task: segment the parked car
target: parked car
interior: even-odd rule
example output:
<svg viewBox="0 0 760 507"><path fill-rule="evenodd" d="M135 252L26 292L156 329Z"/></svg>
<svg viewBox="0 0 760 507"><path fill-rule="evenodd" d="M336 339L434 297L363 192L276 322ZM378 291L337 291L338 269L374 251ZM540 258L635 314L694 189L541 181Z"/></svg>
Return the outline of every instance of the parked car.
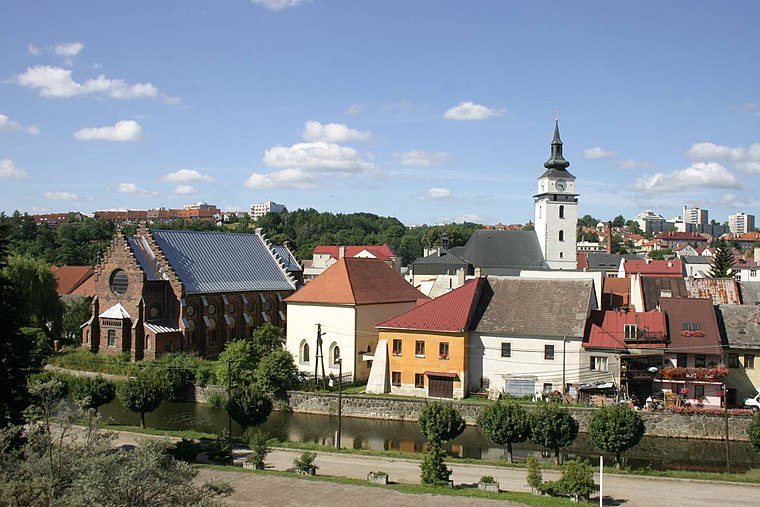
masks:
<svg viewBox="0 0 760 507"><path fill-rule="evenodd" d="M745 399L743 407L746 409L751 409L754 411L760 410L760 388L758 388L758 394L753 397Z"/></svg>

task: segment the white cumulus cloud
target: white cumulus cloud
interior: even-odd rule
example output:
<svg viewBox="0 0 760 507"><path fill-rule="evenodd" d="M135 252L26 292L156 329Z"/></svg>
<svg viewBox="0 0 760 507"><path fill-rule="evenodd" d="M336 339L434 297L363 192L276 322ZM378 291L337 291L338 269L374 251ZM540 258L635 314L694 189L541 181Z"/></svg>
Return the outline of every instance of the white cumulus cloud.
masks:
<svg viewBox="0 0 760 507"><path fill-rule="evenodd" d="M632 159L624 159L618 163L618 167L622 169L628 170L639 169L645 169L653 167L652 163L644 161L639 161Z"/></svg>
<svg viewBox="0 0 760 507"><path fill-rule="evenodd" d="M405 166L418 167L429 167L442 164L451 159L451 154L444 152L430 152L418 150L414 150L407 152L394 154L395 157L398 158L400 163Z"/></svg>
<svg viewBox="0 0 760 507"><path fill-rule="evenodd" d="M25 127L18 122L10 119L7 115L0 114L0 132L23 132L28 133L32 135L39 135L39 127L35 125Z"/></svg>
<svg viewBox="0 0 760 507"><path fill-rule="evenodd" d="M94 95L117 99L146 98L152 98L158 95L157 87L149 83L137 83L131 85L120 79L110 79L101 74L97 78L89 79L82 83L77 82L72 79L72 71L59 67L43 65L39 65L29 68L15 78L16 84L33 89L38 91L40 96L47 97L65 98L79 96Z"/></svg>
<svg viewBox="0 0 760 507"><path fill-rule="evenodd" d="M700 142L692 145L687 152L688 157L698 160L709 160L720 159L734 161L739 161L744 159L746 155L744 148L740 147L731 147L708 142Z"/></svg>
<svg viewBox="0 0 760 507"><path fill-rule="evenodd" d="M68 192L44 192L44 197L51 200L62 201L76 201L81 198L76 194Z"/></svg>
<svg viewBox="0 0 760 507"><path fill-rule="evenodd" d="M434 187L427 190L420 198L420 200L437 200L448 199L452 197L451 191L445 188L438 187Z"/></svg>
<svg viewBox="0 0 760 507"><path fill-rule="evenodd" d="M276 147L266 150L263 159L265 165L279 169L299 169L303 171L318 172L327 172L347 174L352 174L374 170L374 164L361 159L357 151L352 148L325 142L315 142L313 143L300 143L287 147Z"/></svg>
<svg viewBox="0 0 760 507"><path fill-rule="evenodd" d="M307 0L250 0L255 4L270 10L279 10L287 8L294 7L299 4L303 3Z"/></svg>
<svg viewBox="0 0 760 507"><path fill-rule="evenodd" d="M162 181L171 182L182 182L203 181L210 182L214 180L213 176L203 174L196 170L192 169L181 169L164 175L161 179Z"/></svg>
<svg viewBox="0 0 760 507"><path fill-rule="evenodd" d="M447 110L443 115L444 119L459 120L481 120L490 118L503 116L507 111L506 109L495 109L479 104L474 103L470 101L465 101Z"/></svg>
<svg viewBox="0 0 760 507"><path fill-rule="evenodd" d="M60 56L68 57L72 57L76 55L84 48L84 44L80 42L72 42L70 43L60 43L53 46L54 53Z"/></svg>
<svg viewBox="0 0 760 507"><path fill-rule="evenodd" d="M8 159L0 159L0 178L14 178L19 179L24 178L28 175L26 171L16 166L12 160Z"/></svg>
<svg viewBox="0 0 760 507"><path fill-rule="evenodd" d="M669 193L700 188L741 188L740 182L727 168L716 162L698 162L683 170L677 170L667 174L661 172L644 176L636 181L633 186L637 190L650 193Z"/></svg>
<svg viewBox="0 0 760 507"><path fill-rule="evenodd" d="M179 195L189 195L197 193L197 189L191 185L187 184L179 184L174 188L173 193Z"/></svg>
<svg viewBox="0 0 760 507"><path fill-rule="evenodd" d="M256 189L309 189L318 186L318 181L315 175L298 169L287 169L266 174L258 173L253 173L244 184L247 188Z"/></svg>
<svg viewBox="0 0 760 507"><path fill-rule="evenodd" d="M614 157L615 153L611 151L604 149L600 147L592 147L584 150L583 155L585 159L601 159Z"/></svg>
<svg viewBox="0 0 760 507"><path fill-rule="evenodd" d="M73 134L73 137L79 140L86 141L98 140L119 141L123 142L128 141L139 141L142 136L142 128L139 123L133 120L122 120L111 126L88 128L81 129Z"/></svg>
<svg viewBox="0 0 760 507"><path fill-rule="evenodd" d="M121 193L135 194L140 196L147 197L154 197L158 195L158 192L153 191L149 191L140 187L133 183L119 183L117 186L117 191Z"/></svg>
<svg viewBox="0 0 760 507"><path fill-rule="evenodd" d="M302 134L304 140L311 142L318 142L335 143L357 141L364 141L370 138L370 132L349 128L346 124L334 123L323 124L314 120L305 122Z"/></svg>

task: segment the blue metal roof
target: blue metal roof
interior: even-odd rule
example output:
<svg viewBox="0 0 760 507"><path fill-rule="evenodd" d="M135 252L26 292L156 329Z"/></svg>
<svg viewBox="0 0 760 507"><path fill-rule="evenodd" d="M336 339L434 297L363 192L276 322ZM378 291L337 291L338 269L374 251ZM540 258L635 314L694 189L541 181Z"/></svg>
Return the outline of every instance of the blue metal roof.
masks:
<svg viewBox="0 0 760 507"><path fill-rule="evenodd" d="M155 255L150 248L148 243L144 237L137 236L133 237L128 237L127 241L135 257L144 273L148 281L155 281L165 279L166 277L155 258Z"/></svg>
<svg viewBox="0 0 760 507"><path fill-rule="evenodd" d="M213 232L205 232L170 230L152 230L151 234L184 285L187 293L208 293L258 291L291 291L296 288L279 265L259 235Z"/></svg>
<svg viewBox="0 0 760 507"><path fill-rule="evenodd" d="M273 245L272 247L275 252L279 255L282 260L285 267L288 272L301 272L302 268L301 266L292 254L288 248L283 245Z"/></svg>

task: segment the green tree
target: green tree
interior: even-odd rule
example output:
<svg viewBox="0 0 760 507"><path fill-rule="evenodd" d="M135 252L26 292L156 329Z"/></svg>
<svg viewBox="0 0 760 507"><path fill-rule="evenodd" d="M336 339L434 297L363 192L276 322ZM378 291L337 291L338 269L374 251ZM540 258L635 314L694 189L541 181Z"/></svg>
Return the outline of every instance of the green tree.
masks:
<svg viewBox="0 0 760 507"><path fill-rule="evenodd" d="M424 485L444 485L449 482L452 470L447 468L445 461L446 454L440 441L435 440L428 440L427 444L427 448L420 465L421 471L420 481Z"/></svg>
<svg viewBox="0 0 760 507"><path fill-rule="evenodd" d="M117 388L117 396L122 405L127 411L140 413L140 424L141 428L145 428L145 414L154 411L159 407L162 400L162 391L159 385L151 378L136 377L138 378L132 378L119 384Z"/></svg>
<svg viewBox="0 0 760 507"><path fill-rule="evenodd" d="M629 220L625 223L625 227L629 230L628 231L634 234L636 234L643 235L644 233L640 226L639 222L634 220Z"/></svg>
<svg viewBox="0 0 760 507"><path fill-rule="evenodd" d="M596 227L596 226L599 222L599 220L587 214L582 217L578 219L578 226L592 227Z"/></svg>
<svg viewBox="0 0 760 507"><path fill-rule="evenodd" d="M143 374L150 375L161 388L163 398L172 401L181 401L187 388L193 385L196 378L196 374L201 363L197 357L186 353L174 353L163 355L155 361L144 363L146 367Z"/></svg>
<svg viewBox="0 0 760 507"><path fill-rule="evenodd" d="M17 289L22 315L28 325L42 329L56 337L60 336L62 309L57 292L57 284L54 276L50 268L43 260L25 256L13 255L8 258L7 265L4 269L4 275Z"/></svg>
<svg viewBox="0 0 760 507"><path fill-rule="evenodd" d="M253 373L257 365L258 361L251 341L245 340L236 340L227 343L224 350L219 356L215 375L218 383L227 386L228 382L232 385L245 385L253 382Z"/></svg>
<svg viewBox="0 0 760 507"><path fill-rule="evenodd" d="M252 426L257 426L265 422L273 409L272 400L267 396L254 385L248 385L233 389L227 402L227 410L230 415L244 430Z"/></svg>
<svg viewBox="0 0 760 507"><path fill-rule="evenodd" d="M421 410L418 419L418 423L422 432L428 440L435 440L443 443L456 437L464 431L465 427L465 421L456 409L449 403L433 402L431 403L426 403Z"/></svg>
<svg viewBox="0 0 760 507"><path fill-rule="evenodd" d="M730 246L722 239L717 242L715 247L716 249L713 256L710 269L708 273L708 277L713 278L733 278L736 272L733 268L735 261L733 253Z"/></svg>
<svg viewBox="0 0 760 507"><path fill-rule="evenodd" d="M513 462L512 444L526 441L530 435L530 419L526 410L517 402L509 400L505 402L500 401L487 407L482 411L477 420L478 425L486 436L498 445L506 446L509 464Z"/></svg>
<svg viewBox="0 0 760 507"><path fill-rule="evenodd" d="M283 329L269 322L255 329L252 335L252 350L256 365L262 358L275 351L282 350L285 343L285 335Z"/></svg>
<svg viewBox="0 0 760 507"><path fill-rule="evenodd" d="M556 464L560 465L560 448L570 445L576 439L579 429L579 424L572 416L568 409L554 403L540 403L531 416L531 435L530 440L535 444L554 450Z"/></svg>
<svg viewBox="0 0 760 507"><path fill-rule="evenodd" d="M23 339L20 332L22 326L20 300L16 286L6 273L9 243L9 228L7 223L0 223L0 429L12 424L19 424L22 419L22 411L26 407L28 398L27 387L27 377L31 361L31 347Z"/></svg>
<svg viewBox="0 0 760 507"><path fill-rule="evenodd" d="M116 387L113 383L106 380L102 376L92 377L78 377L73 380L70 387L70 392L73 399L83 408L97 410L101 406L108 404L115 398L116 392Z"/></svg>
<svg viewBox="0 0 760 507"><path fill-rule="evenodd" d="M624 217L621 215L617 215L612 221L612 227L618 227L616 228L624 227L626 222L625 221Z"/></svg>
<svg viewBox="0 0 760 507"><path fill-rule="evenodd" d="M90 319L91 315L90 301L86 298L75 298L68 301L63 304L62 330L61 339L70 344L78 345L81 341L81 325Z"/></svg>
<svg viewBox="0 0 760 507"><path fill-rule="evenodd" d="M760 455L760 412L756 412L752 420L748 426L747 431L748 436L751 444L754 450Z"/></svg>
<svg viewBox="0 0 760 507"><path fill-rule="evenodd" d="M253 376L255 385L265 393L280 396L292 386L296 379L298 370L293 357L289 351L283 350L277 350L270 353L261 360L255 370Z"/></svg>
<svg viewBox="0 0 760 507"><path fill-rule="evenodd" d="M589 433L596 446L602 451L616 453L616 468L621 468L621 453L639 443L646 430L642 417L635 411L623 405L617 404L595 410L591 417L589 425Z"/></svg>

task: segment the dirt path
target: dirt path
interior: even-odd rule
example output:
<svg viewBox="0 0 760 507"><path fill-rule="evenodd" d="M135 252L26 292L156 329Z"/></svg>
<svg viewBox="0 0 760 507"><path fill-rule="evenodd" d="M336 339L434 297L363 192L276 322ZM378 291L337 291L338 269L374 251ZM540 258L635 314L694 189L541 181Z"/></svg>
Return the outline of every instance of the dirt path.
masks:
<svg viewBox="0 0 760 507"><path fill-rule="evenodd" d="M220 471L203 469L198 480L206 480L213 477L228 480L235 486L235 493L228 499L232 505L304 505L312 506L327 505L333 506L356 505L371 500L373 506L395 506L413 504L417 507L450 505L465 506L494 505L495 500L428 495L410 495L381 488L365 487L230 471ZM760 506L760 485L753 485L651 477L612 475L606 475L604 479L605 504L632 507L647 507L660 505L713 506L719 505L742 506ZM319 475L325 475L365 479L369 472L381 470L387 472L391 481L400 483L419 484L419 461L401 459L319 452L316 460ZM530 491L525 479L526 470L473 464L450 464L454 484L475 484L483 475L491 475L499 482L501 489L515 491ZM301 451L278 449L267 455L267 469L286 470L292 467L293 460ZM119 444L133 444L144 435L122 432L119 436ZM544 471L544 480L553 480L559 477L559 471ZM245 457L246 451L236 451L236 457L239 462ZM511 505L502 501L500 505Z"/></svg>

